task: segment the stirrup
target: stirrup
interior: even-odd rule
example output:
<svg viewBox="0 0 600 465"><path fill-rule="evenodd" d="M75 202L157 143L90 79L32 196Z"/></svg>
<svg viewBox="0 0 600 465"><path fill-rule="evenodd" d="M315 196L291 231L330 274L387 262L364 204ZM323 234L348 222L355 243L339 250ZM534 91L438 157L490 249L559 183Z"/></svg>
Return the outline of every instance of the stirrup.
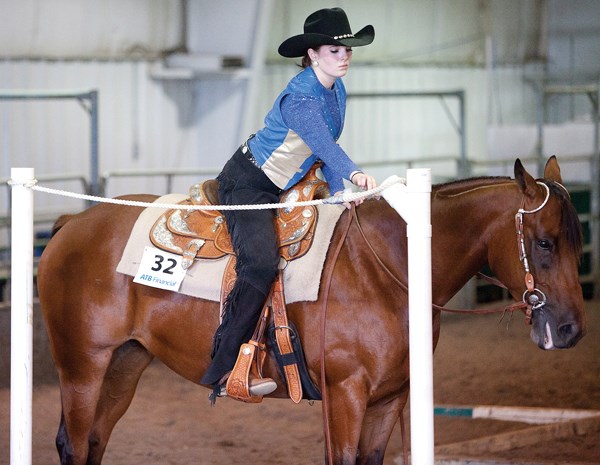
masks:
<svg viewBox="0 0 600 465"><path fill-rule="evenodd" d="M275 381L271 378L258 378L252 377L249 380L249 394L256 397L268 395L277 389L277 385ZM227 383L228 375L227 378L219 384L219 391L217 395L220 397L227 397Z"/></svg>

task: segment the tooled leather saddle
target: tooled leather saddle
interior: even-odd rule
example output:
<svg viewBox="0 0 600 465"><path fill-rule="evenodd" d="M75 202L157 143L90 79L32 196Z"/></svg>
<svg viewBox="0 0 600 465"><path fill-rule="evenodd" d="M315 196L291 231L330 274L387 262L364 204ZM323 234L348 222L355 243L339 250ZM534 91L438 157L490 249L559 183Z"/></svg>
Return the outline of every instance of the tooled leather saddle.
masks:
<svg viewBox="0 0 600 465"><path fill-rule="evenodd" d="M186 209L182 208L169 210L160 216L151 229L150 240L158 248L183 256L182 267L186 269L193 265L195 259L216 259L228 256L221 287L221 307L236 280L235 256L223 213L215 209ZM314 206L286 207L276 209L275 224L281 257L287 262L301 257L307 253L313 241L319 210ZM328 197L329 193L328 184L316 177L316 171L322 164L316 163L299 183L281 194L280 203L298 202ZM196 205L208 207L218 205L218 182L215 178L193 185L189 191L189 197L178 204L183 206ZM282 291L283 281L280 272L271 296L272 312L275 326L279 328L289 328ZM283 369L286 379L290 396L295 403L302 399L302 389L297 367L284 365ZM287 331L276 331L278 349L283 356L293 351L289 335ZM229 392L228 387L228 394L241 400L256 402L247 398L247 389L238 395Z"/></svg>
<svg viewBox="0 0 600 465"><path fill-rule="evenodd" d="M220 211L212 209L187 210L182 208L170 210L160 216L150 231L150 241L158 248L183 256L182 267L188 270L196 258L213 259L229 256L221 292L221 300L226 296L235 280L235 257L230 238L225 222L225 217ZM275 226L278 237L280 254L284 260L289 261L299 258L306 254L312 243L319 212L315 206L287 207L276 209ZM299 183L281 194L280 203L290 203L325 198L329 195L328 184L316 177L316 171L322 164L316 163ZM189 191L189 198L179 203L183 206L191 205L210 206L218 205L218 182L215 178L193 185Z"/></svg>

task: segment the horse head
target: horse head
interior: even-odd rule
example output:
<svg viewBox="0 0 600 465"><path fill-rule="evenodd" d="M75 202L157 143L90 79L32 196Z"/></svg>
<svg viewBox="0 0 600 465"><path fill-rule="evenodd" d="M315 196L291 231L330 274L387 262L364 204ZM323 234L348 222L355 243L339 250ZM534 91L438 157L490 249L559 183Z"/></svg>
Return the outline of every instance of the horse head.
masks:
<svg viewBox="0 0 600 465"><path fill-rule="evenodd" d="M520 160L516 160L514 168L515 179L522 198L521 207L515 216L517 253L510 266L513 272L502 279L515 299L522 300L527 305L531 326L530 338L542 349L571 348L585 335L586 323L582 292L579 281L578 268L582 247L581 225L568 193L563 185L559 166L555 157L551 157L546 164L543 178L536 180L524 168ZM489 260L493 270L494 264ZM505 268L501 273L508 272Z"/></svg>

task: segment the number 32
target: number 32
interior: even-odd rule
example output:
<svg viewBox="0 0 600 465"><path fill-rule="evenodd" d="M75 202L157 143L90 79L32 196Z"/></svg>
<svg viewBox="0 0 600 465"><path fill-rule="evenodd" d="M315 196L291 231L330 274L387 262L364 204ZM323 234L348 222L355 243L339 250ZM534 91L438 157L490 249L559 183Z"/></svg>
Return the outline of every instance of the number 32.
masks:
<svg viewBox="0 0 600 465"><path fill-rule="evenodd" d="M168 266L163 269L163 262L165 261L165 257L161 255L155 255L155 265L150 269L157 272L161 271L166 274L173 274L173 268L177 265L177 261L172 258L167 258Z"/></svg>

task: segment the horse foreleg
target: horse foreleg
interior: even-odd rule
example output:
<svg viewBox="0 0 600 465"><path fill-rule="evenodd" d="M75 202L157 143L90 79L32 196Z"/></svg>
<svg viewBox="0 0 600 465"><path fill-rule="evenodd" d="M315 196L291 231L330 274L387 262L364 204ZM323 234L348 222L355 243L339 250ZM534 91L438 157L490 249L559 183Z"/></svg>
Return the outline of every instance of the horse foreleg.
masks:
<svg viewBox="0 0 600 465"><path fill-rule="evenodd" d="M359 452L358 448L361 431L361 426L366 408L366 396L359 387L352 387L348 381L340 385L330 387L328 391L329 407L328 411L329 419L329 429L331 436L331 449L332 463L336 465L355 465ZM330 463L327 459L326 463Z"/></svg>
<svg viewBox="0 0 600 465"><path fill-rule="evenodd" d="M409 391L405 391L398 397L368 407L363 421L359 445L359 456L357 460L357 464L364 465L379 465L383 464L385 451L394 427L400 416L407 401Z"/></svg>

